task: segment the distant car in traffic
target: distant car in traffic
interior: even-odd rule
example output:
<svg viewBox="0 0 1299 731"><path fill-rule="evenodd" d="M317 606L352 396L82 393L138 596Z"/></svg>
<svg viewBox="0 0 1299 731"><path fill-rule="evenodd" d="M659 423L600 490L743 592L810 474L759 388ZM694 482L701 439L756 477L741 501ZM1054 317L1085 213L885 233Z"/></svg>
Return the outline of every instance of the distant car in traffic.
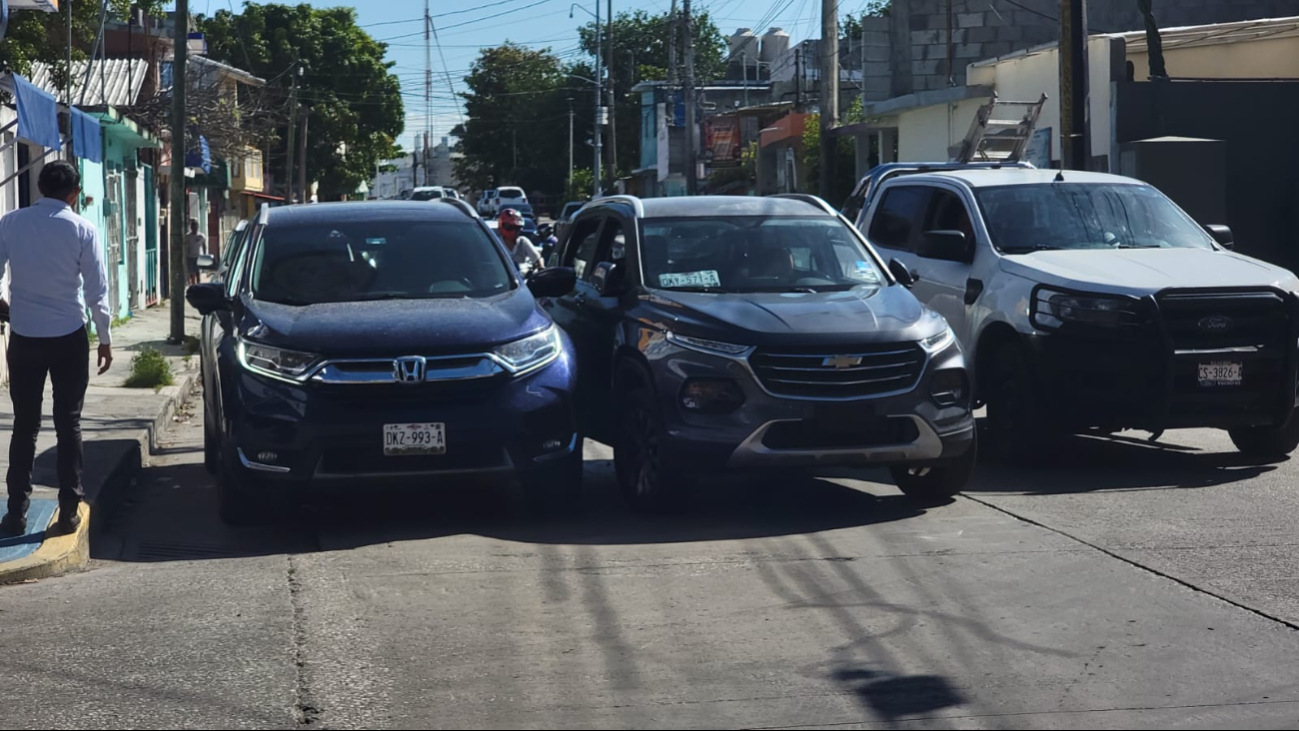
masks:
<svg viewBox="0 0 1299 731"><path fill-rule="evenodd" d="M522 188L511 186L505 186L497 188L497 194L493 203L494 208L494 212L498 213L507 208L518 208L525 205L531 210L530 204L526 194Z"/></svg>
<svg viewBox="0 0 1299 731"><path fill-rule="evenodd" d="M482 192L475 206L478 213L482 216L494 216L497 212L495 206L495 200L498 192L494 189L489 189Z"/></svg>
<svg viewBox="0 0 1299 731"><path fill-rule="evenodd" d="M518 478L536 505L570 500L581 487L582 449L574 414L575 365L570 340L537 305L537 298L561 296L573 288L572 270L549 269L524 282L503 248L464 203L377 202L264 208L243 237L223 280L191 286L186 298L204 317L201 357L205 404L204 445L207 465L218 474L218 503L224 521L246 523L315 484L417 479Z"/></svg>
<svg viewBox="0 0 1299 731"><path fill-rule="evenodd" d="M422 186L414 189L407 200L418 201L424 201L439 200L445 198L454 198L450 190L440 186Z"/></svg>
<svg viewBox="0 0 1299 731"><path fill-rule="evenodd" d="M959 492L971 476L977 453L969 374L956 335L940 315L920 303L855 230L821 199L808 196L757 198L716 196L645 199L616 196L592 201L577 214L562 245L561 265L573 267L579 278L574 292L542 303L574 339L581 375L578 396L580 422L586 436L613 446L618 483L632 504L651 509L674 503L707 475L789 469L808 473L849 466L888 466L900 490L922 502L940 502Z"/></svg>

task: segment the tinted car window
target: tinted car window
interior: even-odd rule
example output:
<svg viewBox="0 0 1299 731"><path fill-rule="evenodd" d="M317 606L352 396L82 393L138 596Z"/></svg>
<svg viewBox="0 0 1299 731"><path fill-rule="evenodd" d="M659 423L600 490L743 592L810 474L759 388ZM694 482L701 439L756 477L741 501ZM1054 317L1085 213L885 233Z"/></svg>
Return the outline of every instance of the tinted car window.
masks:
<svg viewBox="0 0 1299 731"><path fill-rule="evenodd" d="M920 220L923 215L930 196L930 189L918 186L894 187L885 191L872 220L868 238L874 245L901 250L910 250L914 223Z"/></svg>
<svg viewBox="0 0 1299 731"><path fill-rule="evenodd" d="M524 193L521 188L513 187L504 187L497 190L499 195L499 196L505 198L520 198L524 197Z"/></svg>
<svg viewBox="0 0 1299 731"><path fill-rule="evenodd" d="M596 251L599 241L597 237L601 219L595 215L582 221L578 222L570 240L567 265L573 268L579 278L585 278L586 270L593 264Z"/></svg>
<svg viewBox="0 0 1299 731"><path fill-rule="evenodd" d="M864 285L876 286L888 281L854 233L837 218L743 216L735 217L668 219L651 219L644 221L640 246L646 286L663 289L732 292L793 291L838 291Z"/></svg>
<svg viewBox="0 0 1299 731"><path fill-rule="evenodd" d="M488 297L507 291L514 285L510 271L490 235L472 221L376 221L323 223L318 225L266 227L251 268L251 288L255 299L293 305L388 299L414 299L444 297Z"/></svg>
<svg viewBox="0 0 1299 731"><path fill-rule="evenodd" d="M439 190L420 190L414 192L411 197L411 200L416 201L425 201L439 199L444 197L443 191Z"/></svg>
<svg viewBox="0 0 1299 731"><path fill-rule="evenodd" d="M979 189L976 194L994 245L1004 251L1047 249L1183 248L1212 249L1211 238L1159 191L1147 185L1070 183L1055 184L1002 186Z"/></svg>

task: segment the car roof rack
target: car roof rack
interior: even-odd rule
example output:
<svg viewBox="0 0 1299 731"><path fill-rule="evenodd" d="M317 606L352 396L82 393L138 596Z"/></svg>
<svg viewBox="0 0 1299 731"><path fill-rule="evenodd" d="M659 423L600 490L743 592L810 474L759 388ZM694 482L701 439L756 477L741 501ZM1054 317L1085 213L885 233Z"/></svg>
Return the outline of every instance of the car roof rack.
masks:
<svg viewBox="0 0 1299 731"><path fill-rule="evenodd" d="M775 198L796 200L813 205L832 216L837 216L838 212L827 202L823 199L815 195L799 193L781 193L765 196L769 198Z"/></svg>
<svg viewBox="0 0 1299 731"><path fill-rule="evenodd" d="M241 220L235 225L234 230L236 232L242 232L247 229L250 222L246 219Z"/></svg>
<svg viewBox="0 0 1299 731"><path fill-rule="evenodd" d="M270 203L263 203L259 212L257 223L260 225L265 225L269 222Z"/></svg>
<svg viewBox="0 0 1299 731"><path fill-rule="evenodd" d="M632 195L622 194L618 195L604 196L593 199L587 203L591 205L605 203L620 203L627 204L632 206L637 216L644 217L644 209L643 204L640 198Z"/></svg>

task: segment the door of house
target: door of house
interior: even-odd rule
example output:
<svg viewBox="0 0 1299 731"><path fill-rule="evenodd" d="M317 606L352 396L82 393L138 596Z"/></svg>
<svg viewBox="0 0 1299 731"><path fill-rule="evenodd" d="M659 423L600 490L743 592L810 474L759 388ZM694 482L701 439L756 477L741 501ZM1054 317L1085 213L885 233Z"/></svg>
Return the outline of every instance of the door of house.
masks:
<svg viewBox="0 0 1299 731"><path fill-rule="evenodd" d="M144 166L145 180L145 225L144 229L145 241L145 306L157 305L160 299L158 221L158 199L156 193L156 180L153 168L149 166Z"/></svg>
<svg viewBox="0 0 1299 731"><path fill-rule="evenodd" d="M122 262L123 252L123 176L118 170L105 174L105 189L107 221L107 243L105 263L107 269L110 310L115 316L120 315L121 301L121 294L119 278L119 268Z"/></svg>
<svg viewBox="0 0 1299 731"><path fill-rule="evenodd" d="M133 313L142 309L141 295L143 290L140 270L141 248L141 219L139 207L139 188L142 183L137 169L133 169L128 172L125 182L126 259L128 272L129 306Z"/></svg>

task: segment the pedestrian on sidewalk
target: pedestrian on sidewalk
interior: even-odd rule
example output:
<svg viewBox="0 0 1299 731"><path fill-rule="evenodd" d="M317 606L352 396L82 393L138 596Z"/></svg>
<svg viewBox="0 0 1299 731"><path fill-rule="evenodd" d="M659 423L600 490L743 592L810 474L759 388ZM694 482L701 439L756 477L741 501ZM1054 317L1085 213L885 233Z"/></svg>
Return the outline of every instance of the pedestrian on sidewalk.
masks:
<svg viewBox="0 0 1299 731"><path fill-rule="evenodd" d="M19 535L26 531L26 515L32 491L32 476L47 373L53 388L53 418L57 435L57 468L59 484L59 530L69 534L80 525L79 506L84 497L82 481L83 449L80 419L89 378L89 342L86 330L86 310L89 305L99 342L98 351L99 374L107 373L112 361L107 275L99 238L92 224L73 210L81 190L78 170L68 162L58 161L44 165L37 183L43 198L32 206L9 213L0 219L0 267L10 265L10 300L0 310L9 309L11 333L8 351L10 390L14 414L7 480L9 510L0 522L0 534Z"/></svg>
<svg viewBox="0 0 1299 731"><path fill-rule="evenodd" d="M199 284L201 280L201 274L198 264L198 258L207 253L207 237L199 232L199 224L197 220L189 219L189 233L185 238L188 273L188 281L190 285Z"/></svg>

